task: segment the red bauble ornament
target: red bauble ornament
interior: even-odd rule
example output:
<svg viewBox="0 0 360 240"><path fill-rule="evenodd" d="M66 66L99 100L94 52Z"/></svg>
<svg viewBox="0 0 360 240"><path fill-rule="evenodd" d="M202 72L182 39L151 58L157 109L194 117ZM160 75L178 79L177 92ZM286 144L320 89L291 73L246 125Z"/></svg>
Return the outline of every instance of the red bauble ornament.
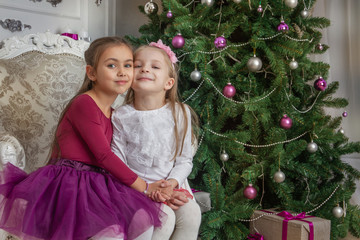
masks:
<svg viewBox="0 0 360 240"><path fill-rule="evenodd" d="M232 83L229 83L224 87L223 92L224 96L228 98L232 98L235 95L236 91L235 87L232 85L230 84Z"/></svg>
<svg viewBox="0 0 360 240"><path fill-rule="evenodd" d="M319 91L324 91L326 89L327 85L326 81L321 77L319 77L314 83L314 88Z"/></svg>
<svg viewBox="0 0 360 240"><path fill-rule="evenodd" d="M182 48L184 46L185 42L185 40L180 33L174 37L172 41L172 45L176 48Z"/></svg>
<svg viewBox="0 0 360 240"><path fill-rule="evenodd" d="M257 190L251 185L253 184L249 184L244 190L243 192L244 196L248 199L254 199L257 195Z"/></svg>
<svg viewBox="0 0 360 240"><path fill-rule="evenodd" d="M226 39L222 36L218 37L214 40L215 47L219 49L222 49L226 47L227 43Z"/></svg>
<svg viewBox="0 0 360 240"><path fill-rule="evenodd" d="M292 119L285 114L281 119L280 122L280 127L284 129L290 129L292 126Z"/></svg>

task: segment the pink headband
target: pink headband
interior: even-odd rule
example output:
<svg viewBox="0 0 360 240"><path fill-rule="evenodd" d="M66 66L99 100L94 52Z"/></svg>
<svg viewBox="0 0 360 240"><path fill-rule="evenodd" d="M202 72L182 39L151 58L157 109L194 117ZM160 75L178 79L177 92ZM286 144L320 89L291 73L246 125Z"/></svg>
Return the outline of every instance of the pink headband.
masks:
<svg viewBox="0 0 360 240"><path fill-rule="evenodd" d="M162 40L158 40L158 42L157 43L153 42L150 43L149 46L153 46L161 49L165 51L167 54L169 58L173 65L174 64L178 61L178 60L175 54L171 49L170 47L165 45L166 44L163 44Z"/></svg>

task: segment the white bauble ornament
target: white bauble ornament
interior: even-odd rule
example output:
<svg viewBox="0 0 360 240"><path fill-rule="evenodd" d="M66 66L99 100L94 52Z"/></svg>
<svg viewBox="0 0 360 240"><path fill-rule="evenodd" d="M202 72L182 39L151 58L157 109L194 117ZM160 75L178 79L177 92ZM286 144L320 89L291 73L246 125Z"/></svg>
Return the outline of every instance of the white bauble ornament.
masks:
<svg viewBox="0 0 360 240"><path fill-rule="evenodd" d="M300 14L302 18L307 18L310 14L308 10L304 9L305 10L302 10Z"/></svg>
<svg viewBox="0 0 360 240"><path fill-rule="evenodd" d="M298 0L285 0L285 5L291 8L295 8L297 6L298 2Z"/></svg>
<svg viewBox="0 0 360 240"><path fill-rule="evenodd" d="M337 206L333 208L332 212L335 217L338 218L342 217L344 213L343 209L339 206Z"/></svg>
<svg viewBox="0 0 360 240"><path fill-rule="evenodd" d="M229 157L229 156L225 151L224 149L223 151L220 155L220 159L225 162L226 161L228 161Z"/></svg>
<svg viewBox="0 0 360 240"><path fill-rule="evenodd" d="M345 132L343 128L340 128L339 131L340 133L345 134Z"/></svg>
<svg viewBox="0 0 360 240"><path fill-rule="evenodd" d="M298 63L294 60L296 59L292 59L292 60L289 64L290 69L294 70L298 68Z"/></svg>
<svg viewBox="0 0 360 240"><path fill-rule="evenodd" d="M285 174L280 170L278 171L274 174L274 178L275 182L280 183L284 181L285 179Z"/></svg>
<svg viewBox="0 0 360 240"><path fill-rule="evenodd" d="M144 12L149 15L150 14L156 14L158 10L158 5L151 0L151 1L146 3L144 7Z"/></svg>
<svg viewBox="0 0 360 240"><path fill-rule="evenodd" d="M210 7L214 4L215 0L201 0L201 4L203 4L209 7Z"/></svg>
<svg viewBox="0 0 360 240"><path fill-rule="evenodd" d="M247 68L248 66L249 71L254 72L259 71L262 67L262 62L260 58L256 57L256 55L255 55L249 59L247 63Z"/></svg>
<svg viewBox="0 0 360 240"><path fill-rule="evenodd" d="M307 151L310 153L315 153L318 149L318 147L316 143L312 141L313 142L310 142L307 146Z"/></svg>
<svg viewBox="0 0 360 240"><path fill-rule="evenodd" d="M239 3L243 0L233 0L234 3Z"/></svg>
<svg viewBox="0 0 360 240"><path fill-rule="evenodd" d="M191 72L190 76L191 80L196 82L200 80L201 79L201 75L200 70L199 72L196 68L195 70Z"/></svg>

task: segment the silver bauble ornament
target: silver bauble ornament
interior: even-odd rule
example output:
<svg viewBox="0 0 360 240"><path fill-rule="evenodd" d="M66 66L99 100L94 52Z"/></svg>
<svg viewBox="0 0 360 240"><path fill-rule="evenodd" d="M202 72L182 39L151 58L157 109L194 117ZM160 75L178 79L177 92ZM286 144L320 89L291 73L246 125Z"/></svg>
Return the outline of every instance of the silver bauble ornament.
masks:
<svg viewBox="0 0 360 240"><path fill-rule="evenodd" d="M256 55L255 55L249 59L247 63L247 68L248 66L249 71L254 72L259 71L262 67L262 62L260 58L256 57Z"/></svg>
<svg viewBox="0 0 360 240"><path fill-rule="evenodd" d="M203 4L209 7L210 7L214 4L215 0L201 0L201 4Z"/></svg>
<svg viewBox="0 0 360 240"><path fill-rule="evenodd" d="M305 10L302 10L300 14L302 18L307 18L310 14L308 10L304 9Z"/></svg>
<svg viewBox="0 0 360 240"><path fill-rule="evenodd" d="M234 3L239 3L243 0L233 0Z"/></svg>
<svg viewBox="0 0 360 240"><path fill-rule="evenodd" d="M294 70L298 68L298 63L294 60L296 59L292 59L292 60L289 64L290 69Z"/></svg>
<svg viewBox="0 0 360 240"><path fill-rule="evenodd" d="M156 14L158 11L158 5L151 0L151 1L146 3L144 7L144 12L149 15L150 14Z"/></svg>
<svg viewBox="0 0 360 240"><path fill-rule="evenodd" d="M285 179L285 174L280 170L278 171L274 174L274 178L275 182L280 183L284 181Z"/></svg>
<svg viewBox="0 0 360 240"><path fill-rule="evenodd" d="M344 213L343 209L339 206L337 206L333 208L332 212L335 217L338 218L342 217Z"/></svg>
<svg viewBox="0 0 360 240"><path fill-rule="evenodd" d="M345 132L343 128L340 128L339 131L340 133L345 134Z"/></svg>
<svg viewBox="0 0 360 240"><path fill-rule="evenodd" d="M307 151L310 153L315 153L318 149L318 147L316 143L312 141L313 142L310 142L307 146Z"/></svg>
<svg viewBox="0 0 360 240"><path fill-rule="evenodd" d="M298 0L285 0L285 5L291 8L295 8L297 6L298 2Z"/></svg>
<svg viewBox="0 0 360 240"><path fill-rule="evenodd" d="M191 72L190 76L191 80L196 82L200 80L201 79L201 75L200 70L199 72L196 68L195 70Z"/></svg>
<svg viewBox="0 0 360 240"><path fill-rule="evenodd" d="M228 161L229 157L229 156L225 151L224 149L223 151L220 155L220 159L225 162L226 161Z"/></svg>

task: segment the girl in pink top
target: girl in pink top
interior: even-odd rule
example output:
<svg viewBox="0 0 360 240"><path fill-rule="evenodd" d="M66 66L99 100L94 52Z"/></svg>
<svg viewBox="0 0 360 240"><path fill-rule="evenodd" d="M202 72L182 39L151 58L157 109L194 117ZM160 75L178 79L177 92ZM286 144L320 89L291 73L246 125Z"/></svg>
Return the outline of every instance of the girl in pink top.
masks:
<svg viewBox="0 0 360 240"><path fill-rule="evenodd" d="M86 69L86 75L82 86L78 93L70 102L64 110L61 116L52 148L52 158L49 164L29 174L9 163L5 167L0 176L0 228L13 234L23 239L79 240L92 239L151 239L153 228L161 225L162 217L166 216L160 204L152 201L144 194L159 191L165 193L170 190L165 181L159 181L149 184L140 178L131 170L111 150L110 145L113 133L111 121L112 110L111 106L118 94L125 92L129 88L133 78L133 55L131 47L119 37L106 37L95 40L85 53Z"/></svg>

